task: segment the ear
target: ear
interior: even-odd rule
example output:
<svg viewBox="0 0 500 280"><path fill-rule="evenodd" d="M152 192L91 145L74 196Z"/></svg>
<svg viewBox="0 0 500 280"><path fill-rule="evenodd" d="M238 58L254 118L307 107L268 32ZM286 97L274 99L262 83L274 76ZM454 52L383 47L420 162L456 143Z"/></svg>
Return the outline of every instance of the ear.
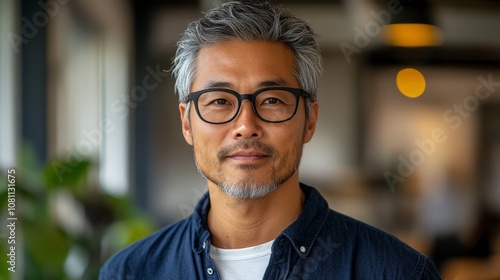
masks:
<svg viewBox="0 0 500 280"><path fill-rule="evenodd" d="M190 123L189 118L190 118L189 114L190 112L187 112L187 106L189 105L186 103L180 103L179 105L179 109L181 121L183 135L185 139L185 140L189 145L193 145L193 141ZM186 112L188 113L187 115Z"/></svg>
<svg viewBox="0 0 500 280"><path fill-rule="evenodd" d="M319 109L319 105L317 101L313 101L315 102L311 102L311 109L309 114L309 118L306 125L306 130L304 134L304 143L308 143L312 138L314 134L318 118Z"/></svg>

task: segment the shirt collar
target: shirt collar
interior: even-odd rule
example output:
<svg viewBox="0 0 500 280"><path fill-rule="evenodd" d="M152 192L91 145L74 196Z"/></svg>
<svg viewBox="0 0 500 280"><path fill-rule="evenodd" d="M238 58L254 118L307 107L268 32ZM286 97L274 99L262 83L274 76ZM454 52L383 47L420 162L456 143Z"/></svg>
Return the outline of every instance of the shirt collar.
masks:
<svg viewBox="0 0 500 280"><path fill-rule="evenodd" d="M208 250L208 246L210 242L210 234L208 230L208 224L207 222L208 212L210 208L210 203L208 191L207 191L198 202L190 219L191 219L193 227L191 232L192 236L190 237L192 241L191 243L193 252L200 253L204 250Z"/></svg>
<svg viewBox="0 0 500 280"><path fill-rule="evenodd" d="M295 222L293 223L282 232L282 235L289 239L293 247L300 256L304 259L311 251L311 249L320 231L327 219L330 210L327 202L316 189L301 183L300 186L305 196L305 200L302 211Z"/></svg>
<svg viewBox="0 0 500 280"><path fill-rule="evenodd" d="M293 247L302 258L305 258L311 251L312 246L328 216L330 210L327 202L320 194L317 190L300 182L300 188L304 193L305 199L302 211L294 223L293 223L282 232L280 236L284 236L289 239ZM208 249L210 241L210 234L208 230L207 220L208 212L210 208L210 201L207 191L197 204L191 217L193 226L192 237L192 248L193 252L198 253ZM281 237L277 237L277 240Z"/></svg>

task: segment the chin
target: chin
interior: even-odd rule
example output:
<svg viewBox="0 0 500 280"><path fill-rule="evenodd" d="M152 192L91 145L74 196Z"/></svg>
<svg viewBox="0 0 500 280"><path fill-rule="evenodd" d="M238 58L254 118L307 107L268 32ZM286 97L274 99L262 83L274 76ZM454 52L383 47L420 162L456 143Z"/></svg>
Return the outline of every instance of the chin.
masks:
<svg viewBox="0 0 500 280"><path fill-rule="evenodd" d="M273 184L263 184L255 182L251 182L245 181L247 182L237 184L225 183L221 184L217 184L220 189L225 193L230 196L234 198L245 199L253 199L263 197L277 189L279 186L279 184L271 183Z"/></svg>

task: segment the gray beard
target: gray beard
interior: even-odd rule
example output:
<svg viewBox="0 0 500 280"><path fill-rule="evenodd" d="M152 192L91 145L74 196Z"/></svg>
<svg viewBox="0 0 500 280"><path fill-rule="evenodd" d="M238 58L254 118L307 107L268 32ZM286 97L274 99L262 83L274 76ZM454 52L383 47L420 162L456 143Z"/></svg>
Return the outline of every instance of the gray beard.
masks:
<svg viewBox="0 0 500 280"><path fill-rule="evenodd" d="M269 182L265 184L260 184L253 182L235 183L233 184L225 182L220 182L219 181L209 177L200 169L196 159L195 162L198 171L202 176L202 177L210 181L216 185L225 193L230 196L234 198L241 199L254 199L258 198L263 197L275 190L292 176L298 168L298 164L289 174L283 177L285 178L278 179L273 176Z"/></svg>
<svg viewBox="0 0 500 280"><path fill-rule="evenodd" d="M300 160L301 156L299 156L299 162L291 169L289 173L284 175L282 178L278 178L275 176L272 176L268 182L260 184L258 183L249 181L236 183L221 182L213 178L207 176L200 168L195 157L195 163L198 171L203 177L216 185L225 193L230 196L234 198L241 199L254 199L258 198L263 197L275 190L290 178L297 171L300 164ZM243 168L252 169L252 167L248 166L243 166ZM301 153L302 155L302 148L300 151ZM276 173L273 171L273 175Z"/></svg>
<svg viewBox="0 0 500 280"><path fill-rule="evenodd" d="M208 176L200 169L195 155L194 154L195 163L199 173L206 179L218 186L222 191L233 198L242 199L254 199L263 197L275 190L295 174L299 167L303 149L303 143L301 143L294 149L299 153L298 155L297 162L287 172L278 177L276 176L279 172L274 169L270 171L271 176L267 182L260 182L260 183L249 180L242 179L236 182L228 182L220 178ZM272 148L261 144L255 141L245 141L231 147L227 147L219 151L216 159L221 160L237 148L248 148L252 147L266 151L267 154L273 155L277 154ZM251 170L255 168L253 165L242 165L239 167L245 170ZM286 162L290 160L288 157L282 160ZM286 163L285 166L281 166L280 168L289 168Z"/></svg>
<svg viewBox="0 0 500 280"><path fill-rule="evenodd" d="M227 184L223 183L221 184L217 184L218 187L228 195L234 198L243 199L254 199L258 198L263 197L275 190L281 185L275 182L265 185L261 185L251 182L247 182L242 185Z"/></svg>

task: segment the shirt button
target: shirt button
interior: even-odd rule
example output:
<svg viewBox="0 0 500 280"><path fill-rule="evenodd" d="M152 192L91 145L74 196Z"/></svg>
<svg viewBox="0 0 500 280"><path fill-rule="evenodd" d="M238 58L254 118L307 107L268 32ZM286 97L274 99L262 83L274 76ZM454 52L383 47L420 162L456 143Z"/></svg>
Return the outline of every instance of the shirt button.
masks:
<svg viewBox="0 0 500 280"><path fill-rule="evenodd" d="M302 247L301 245L300 250L303 254L306 250L307 249L303 246Z"/></svg>
<svg viewBox="0 0 500 280"><path fill-rule="evenodd" d="M213 274L213 269L212 268L208 268L207 271L208 274L211 275Z"/></svg>
<svg viewBox="0 0 500 280"><path fill-rule="evenodd" d="M206 249L206 242L203 242L202 247L204 249Z"/></svg>

